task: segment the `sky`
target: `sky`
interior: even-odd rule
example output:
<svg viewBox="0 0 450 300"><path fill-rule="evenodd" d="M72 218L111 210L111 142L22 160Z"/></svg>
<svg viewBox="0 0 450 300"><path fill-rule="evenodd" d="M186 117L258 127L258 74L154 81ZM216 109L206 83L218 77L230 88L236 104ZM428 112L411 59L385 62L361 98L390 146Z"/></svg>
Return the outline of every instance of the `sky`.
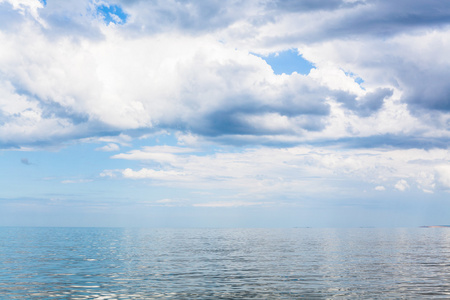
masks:
<svg viewBox="0 0 450 300"><path fill-rule="evenodd" d="M439 0L233 0L226 1L206 0L110 0L0 0L0 226L231 227L409 227L450 224L450 2Z"/></svg>

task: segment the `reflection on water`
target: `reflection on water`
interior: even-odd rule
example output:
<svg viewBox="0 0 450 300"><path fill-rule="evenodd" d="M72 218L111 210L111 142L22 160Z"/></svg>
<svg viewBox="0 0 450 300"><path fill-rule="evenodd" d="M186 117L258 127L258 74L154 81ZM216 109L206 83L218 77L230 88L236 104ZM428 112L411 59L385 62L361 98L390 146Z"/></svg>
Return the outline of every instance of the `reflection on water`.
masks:
<svg viewBox="0 0 450 300"><path fill-rule="evenodd" d="M0 295L6 299L145 299L162 298L185 299L282 299L303 298L307 299L396 298L404 299L417 298L450 298L450 228L424 229L128 229L106 228L0 228Z"/></svg>

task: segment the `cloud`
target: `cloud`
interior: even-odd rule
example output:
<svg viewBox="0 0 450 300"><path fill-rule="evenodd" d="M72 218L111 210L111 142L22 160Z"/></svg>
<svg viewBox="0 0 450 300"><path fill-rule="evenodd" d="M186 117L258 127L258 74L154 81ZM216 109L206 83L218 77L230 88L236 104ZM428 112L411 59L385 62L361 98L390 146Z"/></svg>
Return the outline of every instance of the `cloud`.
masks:
<svg viewBox="0 0 450 300"><path fill-rule="evenodd" d="M425 113L438 112L447 114L449 110L448 97L445 96L449 90L449 86L446 81L441 79L449 75L450 62L445 55L450 46L449 31L448 26L443 28L426 31L404 33L387 38L379 38L365 37L360 40L356 39L343 41L327 41L322 43L306 45L302 48L303 54L308 60L315 62L317 69L321 70L321 65L331 61L341 68L358 74L364 81L363 85L367 87L377 87L381 90L381 85L385 89L397 90L401 96L401 100L408 105L409 110L415 113Z"/></svg>
<svg viewBox="0 0 450 300"><path fill-rule="evenodd" d="M159 203L164 203L162 204L170 203L179 202L177 201L172 199L164 198L166 199L161 199L154 202Z"/></svg>
<svg viewBox="0 0 450 300"><path fill-rule="evenodd" d="M438 175L438 180L441 185L446 189L450 189L450 167L447 163L446 165L442 165L436 166L436 170Z"/></svg>
<svg viewBox="0 0 450 300"><path fill-rule="evenodd" d="M268 44L268 41L276 45L288 40L292 42L309 41L316 41L326 39L368 35L374 37L399 34L409 30L431 27L438 27L449 23L450 17L450 9L447 4L437 0L427 2L421 1L408 1L404 0L395 2L382 0L372 1L348 1L342 0L320 1L303 0L297 1L284 0L268 1L233 1L225 3L220 1L123 1L116 1L131 15L128 26L132 28L139 28L146 33L153 33L168 30L176 30L188 33L222 32L227 31L229 37L247 39L254 43ZM285 29L290 25L290 30Z"/></svg>
<svg viewBox="0 0 450 300"><path fill-rule="evenodd" d="M219 202L196 203L192 205L195 207L209 207L213 208L220 207L241 207L252 206L269 205L273 203L259 202L251 202L237 201L223 202L217 201Z"/></svg>
<svg viewBox="0 0 450 300"><path fill-rule="evenodd" d="M123 146L128 147L132 146L130 142L133 140L133 137L125 134L124 133L120 133L120 134L113 136L106 136L108 135L102 136L91 137L83 139L82 138L82 142L91 143L100 143L117 144ZM140 134L137 135L140 136Z"/></svg>
<svg viewBox="0 0 450 300"><path fill-rule="evenodd" d="M385 88L379 88L374 91L369 93L368 93L359 99L351 99L350 101L346 100L344 103L347 107L351 109L361 116L368 116L377 111L381 108L385 99L393 95L393 90Z"/></svg>
<svg viewBox="0 0 450 300"><path fill-rule="evenodd" d="M187 204L182 201L174 199L166 198L162 199L161 199L154 201L145 201L143 202L146 206L150 206L169 207L175 207L186 206Z"/></svg>
<svg viewBox="0 0 450 300"><path fill-rule="evenodd" d="M169 163L173 162L177 159L176 154L181 153L187 153L194 152L194 149L182 147L170 146L154 146L152 147L145 147L141 150L133 150L128 153L123 153L112 156L111 158L116 159L138 160L145 161L156 161L160 163Z"/></svg>
<svg viewBox="0 0 450 300"><path fill-rule="evenodd" d="M117 177L117 174L121 172L121 170L104 170L98 175L101 177L108 177L113 178Z"/></svg>
<svg viewBox="0 0 450 300"><path fill-rule="evenodd" d="M278 1L274 1L270 4L274 8L278 10L289 12L309 12L318 10L323 11L334 10L344 8L349 8L364 2L360 1L356 1L334 0L328 1L318 0L320 1L308 0L297 1L293 0L276 0Z"/></svg>
<svg viewBox="0 0 450 300"><path fill-rule="evenodd" d="M41 1L37 0L0 0L0 4L7 3L11 5L13 10L17 11L22 15L30 14L34 20L44 27L48 27L45 21L43 21L39 15L38 10L43 8L44 7Z"/></svg>
<svg viewBox="0 0 450 300"><path fill-rule="evenodd" d="M308 43L317 44L329 40L340 40L383 39L406 33L417 32L426 29L439 29L449 24L450 20L450 7L438 0L428 2L420 1L400 1L392 2L384 0L375 1L317 1L316 7L304 5L310 1L277 1L284 9L272 10L265 8L258 20L271 20L271 22L263 23L260 27L248 22L246 27L242 26L247 31L245 42L253 47L259 47L272 52L274 47Z"/></svg>
<svg viewBox="0 0 450 300"><path fill-rule="evenodd" d="M77 179L73 180L65 180L61 181L61 183L65 184L69 184L84 183L91 182L94 180L88 179Z"/></svg>
<svg viewBox="0 0 450 300"><path fill-rule="evenodd" d="M120 149L120 148L117 144L113 143L110 143L102 147L96 148L97 151L106 151L104 152L119 151Z"/></svg>
<svg viewBox="0 0 450 300"><path fill-rule="evenodd" d="M443 78L450 76L448 60L450 11L448 5L435 1L425 4L420 1L404 2L375 1L370 4L364 1L253 1L224 3L219 1L117 1L113 3L84 1L50 1L44 6L40 1L5 2L0 2L0 14L9 16L0 25L0 121L0 147L5 148L63 144L73 140L92 141L105 137L128 136L132 138L164 130L224 144L295 145L302 143L334 142L352 138L355 144L385 136L394 136L414 147L424 147L422 141L434 147L449 137L450 108L447 95L450 86ZM292 74L276 75L260 56L293 49L316 66L308 75ZM100 149L116 151L115 141L105 141L111 144Z"/></svg>
<svg viewBox="0 0 450 300"><path fill-rule="evenodd" d="M400 180L396 183L394 187L398 190L402 192L406 190L407 189L409 189L409 185L406 180L402 179Z"/></svg>
<svg viewBox="0 0 450 300"><path fill-rule="evenodd" d="M27 159L29 158L21 158L21 163L27 165L31 165L32 163Z"/></svg>
<svg viewBox="0 0 450 300"><path fill-rule="evenodd" d="M414 148L429 149L438 148L447 149L450 139L446 137L441 138L435 137L421 137L406 135L400 135L383 134L381 135L376 135L365 137L346 137L324 142L320 141L314 144L318 146L328 146L332 144L350 148L392 148L407 149Z"/></svg>
<svg viewBox="0 0 450 300"><path fill-rule="evenodd" d="M176 180L176 181L180 180L182 181L189 180L189 176L183 172L173 171L170 170L166 171L161 170L161 171L144 168L138 171L134 171L131 169L127 169L123 170L122 174L124 178L137 179L144 179L167 180Z"/></svg>
<svg viewBox="0 0 450 300"><path fill-rule="evenodd" d="M28 35L27 48L22 42L22 37L10 39L6 48L12 56L0 63L13 76L6 78L8 92L21 100L26 106L17 114L12 115L9 124L14 124L16 128L7 128L12 143L43 143L44 128L52 128L44 134L47 140L85 138L100 134L142 129L152 130L156 126L164 129L181 128L204 136L280 134L289 132L294 134L319 130L324 127L324 118L329 114L329 106L326 101L329 90L307 77L296 74L289 76L276 76L262 59L247 53L237 51L208 38L193 38L176 36L141 38L127 44L123 37L113 29L109 30L105 41L92 43L86 40L84 46L68 41L61 41L56 48L38 29L33 27L23 38ZM16 131L30 131L29 137L19 135L25 141L17 140ZM176 45L184 39L185 48L178 49ZM38 49L41 54L38 58L31 49ZM126 57L126 64L115 57ZM153 47L158 42L158 48Z"/></svg>
<svg viewBox="0 0 450 300"><path fill-rule="evenodd" d="M275 195L283 195L291 199L305 195L315 196L334 195L354 195L362 191L354 187L340 186L343 181L362 188L367 184L374 185L376 191L385 191L387 186L393 186L400 191L405 191L413 186L425 192L439 192L438 184L445 185L447 176L442 162L448 162L448 150L442 149L425 150L413 149L404 150L354 149L343 149L307 147L275 148L263 147L224 153L208 153L183 151L173 147L170 160L162 156L153 156L159 148L147 147L139 151L134 150L115 157L117 159L153 161L151 166L135 170L129 168L121 170L111 170L103 172L103 176L147 181L155 185L192 190L204 190L229 191L241 199L267 199ZM435 177L437 169L440 175Z"/></svg>
<svg viewBox="0 0 450 300"><path fill-rule="evenodd" d="M250 22L260 22L267 18L264 13L264 3L256 1L236 1L225 3L216 0L206 1L181 1L173 0L163 1L159 0L150 2L146 1L131 1L121 0L116 2L122 6L125 12L130 13L130 18L127 27L133 30L139 29L139 31L148 34L158 33L164 31L182 31L188 34L205 34L229 27L242 20L250 20ZM264 14L260 17L254 13L259 11Z"/></svg>

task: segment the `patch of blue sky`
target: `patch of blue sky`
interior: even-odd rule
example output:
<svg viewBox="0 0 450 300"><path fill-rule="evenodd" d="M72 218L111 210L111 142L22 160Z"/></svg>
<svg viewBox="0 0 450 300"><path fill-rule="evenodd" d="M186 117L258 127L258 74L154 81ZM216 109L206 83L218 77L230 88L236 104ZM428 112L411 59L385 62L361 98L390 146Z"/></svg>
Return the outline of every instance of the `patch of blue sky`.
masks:
<svg viewBox="0 0 450 300"><path fill-rule="evenodd" d="M9 172L0 172L0 197L13 198L36 198L49 199L57 196L63 199L83 199L87 197L91 199L97 198L108 199L116 198L127 199L131 197L138 197L140 192L145 195L141 189L129 188L135 182L129 181L108 180L100 175L104 170L110 170L130 168L137 169L141 168L139 161L116 159L111 158L116 152L94 151L103 144L100 143L80 143L55 151L44 151L40 150L30 151L10 151L0 152L0 164ZM124 146L123 151L128 150Z"/></svg>
<svg viewBox="0 0 450 300"><path fill-rule="evenodd" d="M360 86L364 81L362 78L358 77L357 77L356 79L355 77L355 82L359 84Z"/></svg>
<svg viewBox="0 0 450 300"><path fill-rule="evenodd" d="M45 7L47 4L47 0L39 0Z"/></svg>
<svg viewBox="0 0 450 300"><path fill-rule="evenodd" d="M109 25L110 23L119 24L125 24L127 20L127 14L123 11L121 7L117 5L101 5L97 7L97 13L102 16L106 24Z"/></svg>
<svg viewBox="0 0 450 300"><path fill-rule="evenodd" d="M362 85L360 84L364 83L364 80L363 79L352 72L343 70L345 74L346 75L352 77L357 84ZM364 89L363 86L362 88Z"/></svg>
<svg viewBox="0 0 450 300"><path fill-rule="evenodd" d="M284 73L285 74L291 74L294 72L305 75L309 74L310 70L314 68L314 64L307 60L303 58L303 56L298 54L297 50L292 49L284 51L270 54L267 56L259 56L267 62L272 68L275 74L279 75Z"/></svg>

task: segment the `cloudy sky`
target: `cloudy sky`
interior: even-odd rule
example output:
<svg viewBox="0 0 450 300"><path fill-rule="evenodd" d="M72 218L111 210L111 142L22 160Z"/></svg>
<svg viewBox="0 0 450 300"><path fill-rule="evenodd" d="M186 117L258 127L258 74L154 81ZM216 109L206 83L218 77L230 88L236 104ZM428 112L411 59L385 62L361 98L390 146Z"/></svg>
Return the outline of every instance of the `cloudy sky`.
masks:
<svg viewBox="0 0 450 300"><path fill-rule="evenodd" d="M45 226L246 227L352 227L357 226L402 227L450 223L450 2L439 0L198 0L110 0L0 0L0 225Z"/></svg>

